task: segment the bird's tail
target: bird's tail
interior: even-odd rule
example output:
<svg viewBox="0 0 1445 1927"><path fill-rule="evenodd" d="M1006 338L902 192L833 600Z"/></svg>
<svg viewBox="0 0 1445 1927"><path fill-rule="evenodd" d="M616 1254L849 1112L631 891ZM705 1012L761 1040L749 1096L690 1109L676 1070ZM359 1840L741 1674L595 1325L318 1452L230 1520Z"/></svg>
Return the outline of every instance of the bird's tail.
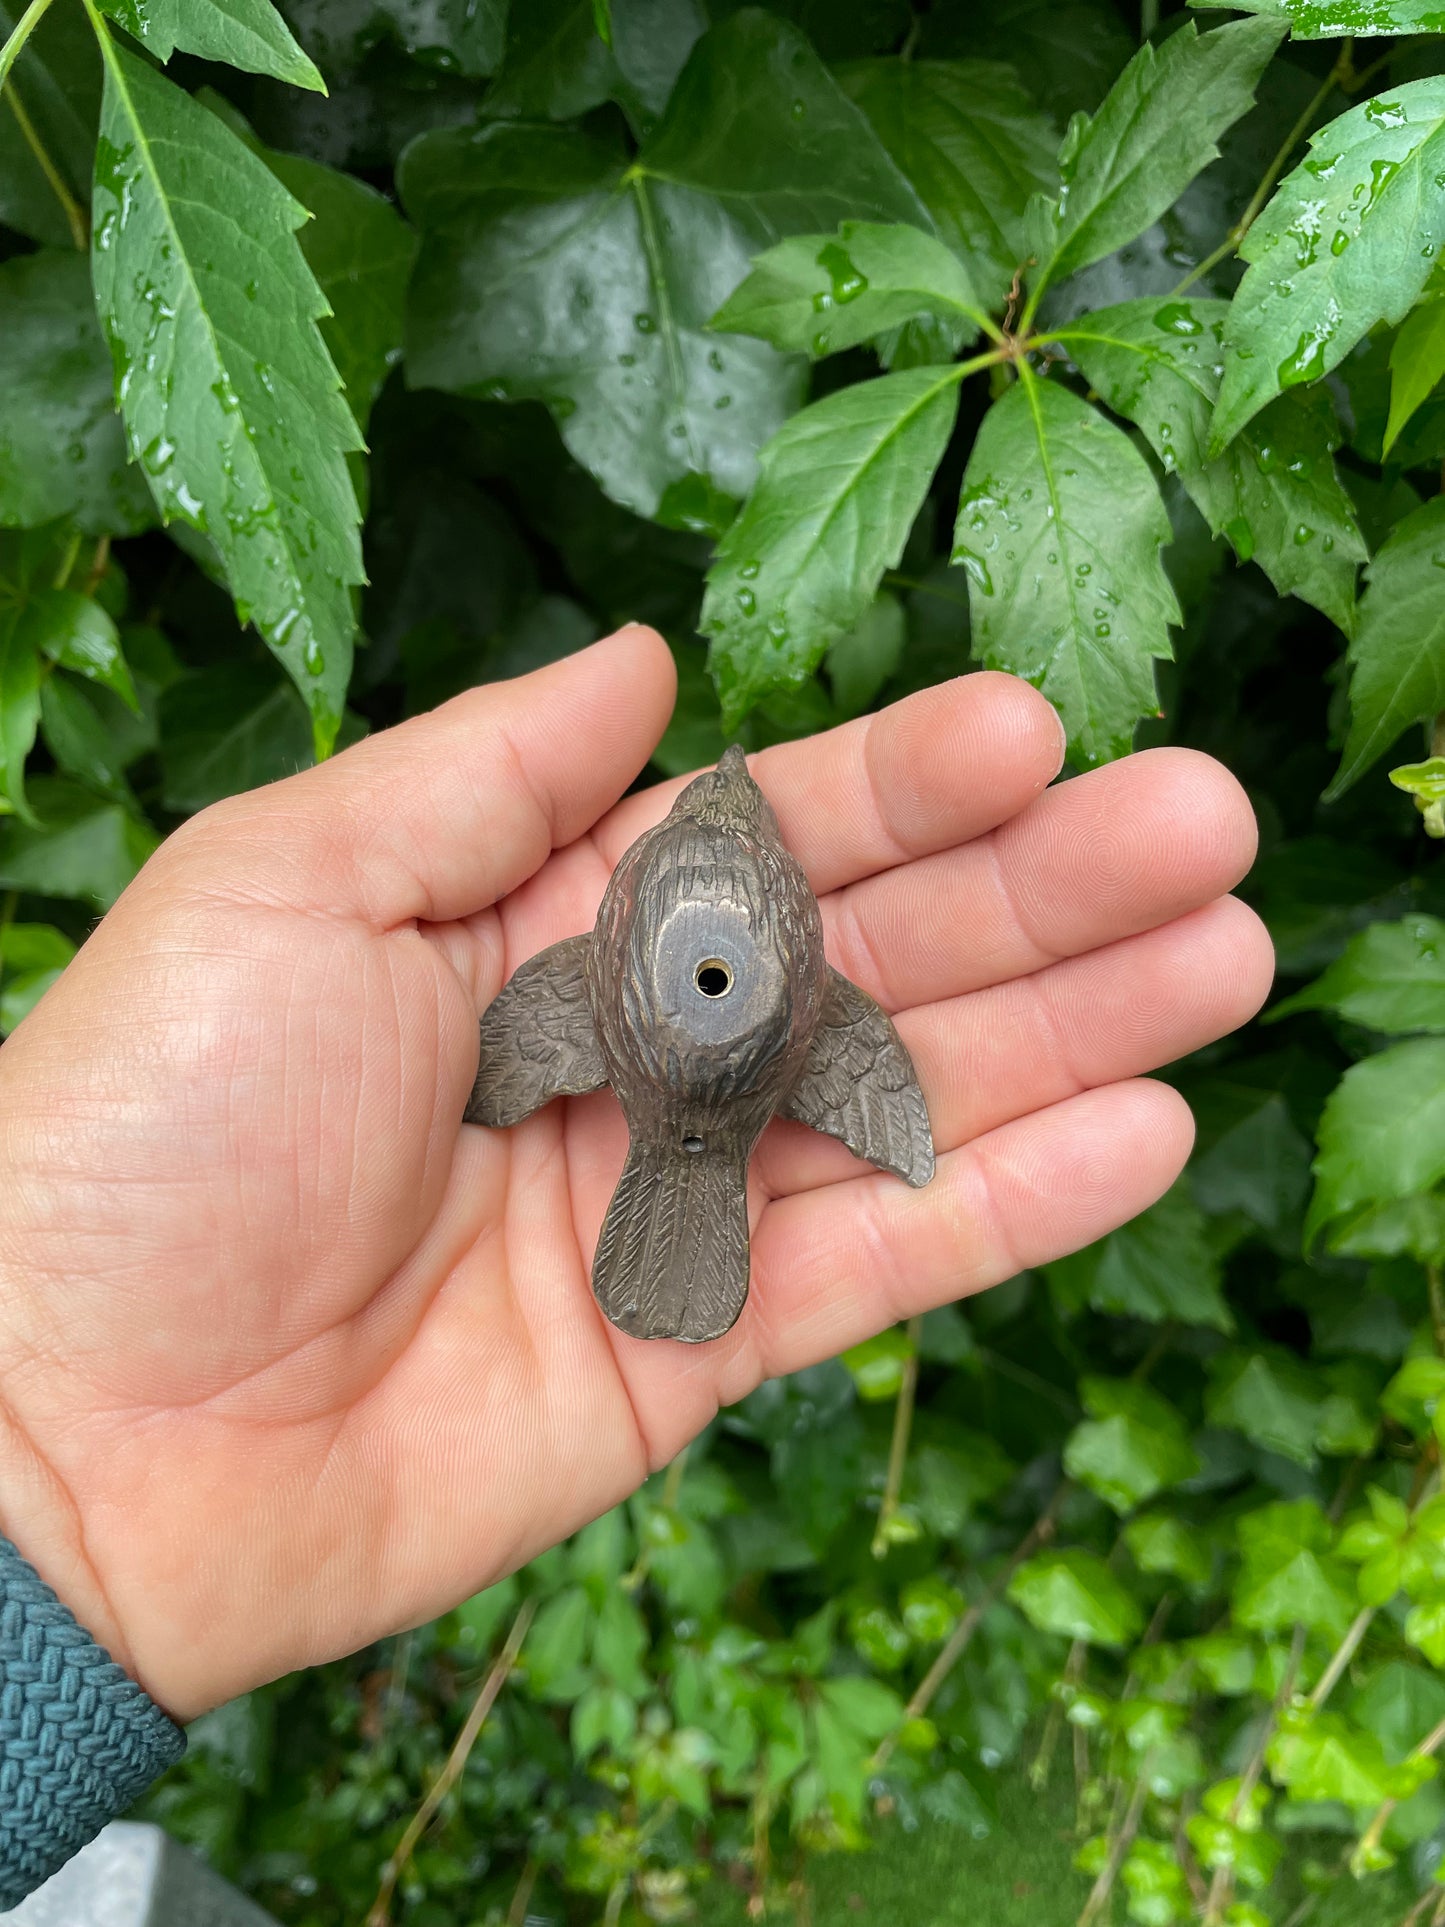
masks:
<svg viewBox="0 0 1445 1927"><path fill-rule="evenodd" d="M746 1196L747 1156L737 1145L709 1144L698 1138L648 1143L635 1138L601 1230L593 1265L593 1290L607 1317L624 1332L639 1338L672 1337L696 1343L721 1336L736 1322L746 1298L749 1278L749 1236Z"/></svg>

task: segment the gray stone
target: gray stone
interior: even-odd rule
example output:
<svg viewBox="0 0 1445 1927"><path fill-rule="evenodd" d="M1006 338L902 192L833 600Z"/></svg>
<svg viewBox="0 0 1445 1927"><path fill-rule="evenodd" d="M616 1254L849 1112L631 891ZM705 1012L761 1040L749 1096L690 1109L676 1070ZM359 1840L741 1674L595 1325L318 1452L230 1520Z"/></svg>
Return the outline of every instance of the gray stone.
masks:
<svg viewBox="0 0 1445 1927"><path fill-rule="evenodd" d="M273 1917L256 1906L155 1825L116 1821L4 1918L15 1927L276 1927Z"/></svg>

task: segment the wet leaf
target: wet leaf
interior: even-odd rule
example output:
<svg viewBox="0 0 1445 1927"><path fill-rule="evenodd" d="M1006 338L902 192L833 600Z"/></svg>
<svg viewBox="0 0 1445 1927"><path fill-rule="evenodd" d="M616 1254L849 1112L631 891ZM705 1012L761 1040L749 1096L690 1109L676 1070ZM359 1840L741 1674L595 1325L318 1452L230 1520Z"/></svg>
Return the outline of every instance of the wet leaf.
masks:
<svg viewBox="0 0 1445 1927"><path fill-rule="evenodd" d="M357 505L345 457L360 441L315 324L324 301L292 238L303 212L234 133L139 58L110 43L96 183L93 261L97 300L116 368L117 390L128 432L163 516L181 520L207 537L224 565L240 614L255 624L303 693L321 752L335 740L351 665L351 586L361 579Z"/></svg>
<svg viewBox="0 0 1445 1927"><path fill-rule="evenodd" d="M269 0L96 0L99 7L164 63L178 50L271 77L305 89L325 93L325 83Z"/></svg>

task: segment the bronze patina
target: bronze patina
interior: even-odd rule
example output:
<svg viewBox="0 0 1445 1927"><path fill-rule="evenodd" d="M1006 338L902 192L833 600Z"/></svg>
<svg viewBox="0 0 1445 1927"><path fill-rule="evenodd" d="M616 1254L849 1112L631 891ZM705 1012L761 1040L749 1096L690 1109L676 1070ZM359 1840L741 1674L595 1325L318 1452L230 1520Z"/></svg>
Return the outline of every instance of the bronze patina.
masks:
<svg viewBox="0 0 1445 1927"><path fill-rule="evenodd" d="M799 863L783 846L774 813L735 746L680 793L668 817L625 851L606 890L593 932L552 945L519 968L481 1018L481 1060L465 1118L489 1126L513 1126L555 1097L613 1086L630 1129L629 1153L601 1232L591 1273L594 1292L609 1320L634 1337L705 1341L724 1335L741 1313L750 1281L746 1174L753 1148L774 1114L799 1119L917 1187L933 1176L934 1154L927 1110L910 1057L888 1016L867 994L826 964L819 908Z"/></svg>

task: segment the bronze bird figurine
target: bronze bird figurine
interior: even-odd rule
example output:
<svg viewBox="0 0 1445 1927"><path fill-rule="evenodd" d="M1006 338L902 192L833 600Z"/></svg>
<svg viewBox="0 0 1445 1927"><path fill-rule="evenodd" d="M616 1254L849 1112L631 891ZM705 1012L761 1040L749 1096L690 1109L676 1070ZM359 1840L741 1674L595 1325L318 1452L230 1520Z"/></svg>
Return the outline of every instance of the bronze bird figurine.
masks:
<svg viewBox="0 0 1445 1927"><path fill-rule="evenodd" d="M801 1120L918 1187L934 1174L934 1154L927 1109L909 1056L888 1016L867 994L826 964L819 907L799 863L784 847L773 811L736 746L680 793L668 817L625 851L606 889L593 932L557 943L520 966L481 1018L481 1059L465 1119L490 1126L515 1125L553 1098L613 1086L630 1129L629 1153L601 1231L592 1269L593 1291L609 1320L634 1337L706 1341L727 1333L742 1311L749 1283L748 1166L754 1146L775 1113Z"/></svg>

